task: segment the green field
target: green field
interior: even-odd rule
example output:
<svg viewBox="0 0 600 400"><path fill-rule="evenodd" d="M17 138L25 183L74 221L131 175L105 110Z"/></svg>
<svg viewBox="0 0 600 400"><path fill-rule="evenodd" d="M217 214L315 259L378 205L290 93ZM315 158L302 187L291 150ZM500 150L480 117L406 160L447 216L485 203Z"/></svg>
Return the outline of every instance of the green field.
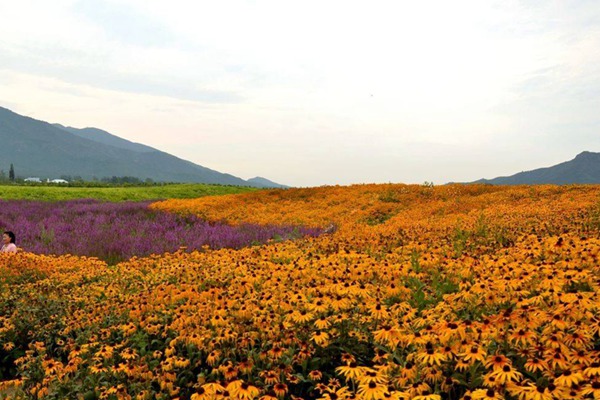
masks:
<svg viewBox="0 0 600 400"><path fill-rule="evenodd" d="M68 200L86 198L91 198L106 201L138 201L174 198L192 198L215 195L233 194L259 190L251 187L198 184L166 184L168 185L144 186L108 187L74 187L60 186L0 185L0 199L7 200L25 199L30 200L53 201Z"/></svg>

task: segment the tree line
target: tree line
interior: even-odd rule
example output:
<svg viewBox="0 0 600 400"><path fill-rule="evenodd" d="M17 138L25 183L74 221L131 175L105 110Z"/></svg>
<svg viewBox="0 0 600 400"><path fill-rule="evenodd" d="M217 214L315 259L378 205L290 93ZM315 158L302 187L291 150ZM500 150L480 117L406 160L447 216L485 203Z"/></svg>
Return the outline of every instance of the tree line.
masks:
<svg viewBox="0 0 600 400"><path fill-rule="evenodd" d="M150 178L143 179L132 176L123 176L101 177L102 178L93 177L91 181L87 181L79 175L62 175L58 178L65 180L71 184L84 184L88 183L95 184L100 183L114 185L151 185L156 184L154 180ZM22 182L24 178L17 178L15 174L15 169L13 163L11 163L8 174L8 176L3 169L0 169L0 182Z"/></svg>
<svg viewBox="0 0 600 400"><path fill-rule="evenodd" d="M0 169L0 181L2 181L6 182L7 181L14 182L16 178L15 179L15 174L14 165L11 163L10 165L8 177L3 169Z"/></svg>

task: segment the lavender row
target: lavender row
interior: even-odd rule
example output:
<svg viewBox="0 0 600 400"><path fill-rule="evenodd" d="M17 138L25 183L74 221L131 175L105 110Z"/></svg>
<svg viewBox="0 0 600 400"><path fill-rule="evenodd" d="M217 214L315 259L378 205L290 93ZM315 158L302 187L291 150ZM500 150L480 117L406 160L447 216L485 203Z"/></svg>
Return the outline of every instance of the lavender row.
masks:
<svg viewBox="0 0 600 400"><path fill-rule="evenodd" d="M271 239L285 240L308 235L314 237L321 233L321 229L289 226L264 226L247 224L233 227L224 223L204 221L194 216L182 216L149 209L148 202L109 203L86 199L51 203L25 200L0 201L0 229L13 231L17 236L17 245L26 251L44 254L70 254L100 257L110 263L128 259L134 256L144 256L176 251L183 246L189 251L202 248L207 245L213 249L224 248L239 248L250 245L264 243Z"/></svg>

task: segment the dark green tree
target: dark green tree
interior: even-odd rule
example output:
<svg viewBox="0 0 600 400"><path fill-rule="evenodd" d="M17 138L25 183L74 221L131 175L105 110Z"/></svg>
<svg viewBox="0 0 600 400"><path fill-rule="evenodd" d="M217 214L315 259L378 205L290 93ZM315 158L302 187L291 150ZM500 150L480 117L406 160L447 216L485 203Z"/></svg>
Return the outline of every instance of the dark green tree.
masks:
<svg viewBox="0 0 600 400"><path fill-rule="evenodd" d="M15 176L14 167L12 163L10 165L9 176L9 180L12 182L16 181L15 180Z"/></svg>

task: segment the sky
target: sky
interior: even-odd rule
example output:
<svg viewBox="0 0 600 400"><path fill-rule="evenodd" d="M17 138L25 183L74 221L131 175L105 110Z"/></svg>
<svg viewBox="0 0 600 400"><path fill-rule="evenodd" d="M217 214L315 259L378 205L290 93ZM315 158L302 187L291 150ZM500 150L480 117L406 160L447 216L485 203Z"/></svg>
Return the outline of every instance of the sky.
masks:
<svg viewBox="0 0 600 400"><path fill-rule="evenodd" d="M246 179L258 176L292 186L345 185L359 183L383 183L464 182L507 175L568 161L583 151L600 151L600 2L593 0L469 1L235 0L213 1L155 0L0 0L0 106L30 117L77 128L96 127L126 139L149 145L200 165Z"/></svg>

